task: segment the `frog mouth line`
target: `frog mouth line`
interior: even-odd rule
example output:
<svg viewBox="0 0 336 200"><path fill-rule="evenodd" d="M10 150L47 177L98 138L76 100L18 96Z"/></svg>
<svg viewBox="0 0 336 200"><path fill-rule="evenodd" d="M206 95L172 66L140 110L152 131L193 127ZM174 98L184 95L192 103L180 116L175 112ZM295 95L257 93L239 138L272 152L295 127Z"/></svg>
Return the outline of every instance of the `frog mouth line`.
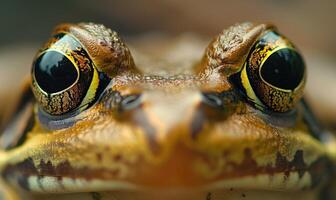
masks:
<svg viewBox="0 0 336 200"><path fill-rule="evenodd" d="M135 192L138 191L142 192L163 191L168 190L193 191L191 190L202 191L229 190L236 189L262 190L277 191L286 191L288 190L293 191L311 188L312 180L311 176L307 171L300 179L298 172L292 172L284 179L286 173L277 173L272 175L268 174L262 174L255 176L248 176L240 178L229 179L216 182L202 186L190 187L182 187L182 186L159 188L143 186L123 181L117 181L97 179L88 180L84 178L77 178L75 179L67 177L60 179L58 177L44 176L46 177L31 176L27 178L25 188L27 190L40 193L59 193L84 192L125 191ZM21 186L22 182L17 182Z"/></svg>
<svg viewBox="0 0 336 200"><path fill-rule="evenodd" d="M132 179L124 179L118 178L118 171L104 169L94 170L86 168L84 169L78 169L71 167L70 163L66 162L56 166L49 165L45 163L43 171L37 169L31 159L27 159L21 163L11 166L6 167L2 176L10 182L23 188L29 191L40 192L70 192L101 191L121 190L132 191L147 191L153 189L157 190L160 189L175 188L207 190L238 188L258 190L294 190L311 189L323 184L328 180L329 172L329 160L322 156L308 166L304 166L299 164L297 166L291 165L289 161L282 161L281 166L279 164L272 168L269 166L260 166L252 171L248 171L242 172L241 170L249 167L254 168L251 164L244 163L236 166L236 171L229 174L222 174L213 179L198 179L194 182L183 182L188 177L179 177L180 182L171 183L167 182L160 178L153 182L142 183L143 178L136 177ZM296 158L300 159L301 154L298 150ZM156 182L161 180L163 183ZM298 162L294 159L292 162ZM154 177L148 177L149 180Z"/></svg>

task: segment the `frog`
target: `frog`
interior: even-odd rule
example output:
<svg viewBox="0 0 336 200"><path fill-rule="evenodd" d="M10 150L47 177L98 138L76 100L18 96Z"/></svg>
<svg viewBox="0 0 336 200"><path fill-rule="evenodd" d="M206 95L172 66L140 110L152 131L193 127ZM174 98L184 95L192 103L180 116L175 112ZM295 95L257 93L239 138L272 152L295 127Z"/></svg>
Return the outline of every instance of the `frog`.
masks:
<svg viewBox="0 0 336 200"><path fill-rule="evenodd" d="M336 141L332 133L322 126L303 96L307 73L303 57L297 47L284 36L271 24L245 22L230 26L204 45L192 45L185 49L174 42L166 41L171 47L167 49L162 44L147 40L134 45L127 45L118 33L100 24L91 23L65 24L57 25L50 39L41 48L33 59L30 77L25 81L18 104L1 130L0 147L1 200L51 200L55 199L92 200L148 200L161 199L192 200L289 199L333 199L332 191L336 154ZM154 50L148 52L144 46L152 46ZM189 43L198 42L189 39Z"/></svg>

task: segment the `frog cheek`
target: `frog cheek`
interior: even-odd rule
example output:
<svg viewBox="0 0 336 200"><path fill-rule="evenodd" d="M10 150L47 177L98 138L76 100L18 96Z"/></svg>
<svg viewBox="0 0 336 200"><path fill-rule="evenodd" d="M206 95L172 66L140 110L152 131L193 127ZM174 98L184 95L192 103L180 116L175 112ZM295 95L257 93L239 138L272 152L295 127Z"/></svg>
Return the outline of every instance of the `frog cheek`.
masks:
<svg viewBox="0 0 336 200"><path fill-rule="evenodd" d="M46 50L41 52L34 61L32 69L32 89L38 103L42 110L51 115L61 115L76 110L82 111L95 99L100 81L98 72L90 58L82 46L71 36L64 34L59 34L53 37L58 41L52 44Z"/></svg>

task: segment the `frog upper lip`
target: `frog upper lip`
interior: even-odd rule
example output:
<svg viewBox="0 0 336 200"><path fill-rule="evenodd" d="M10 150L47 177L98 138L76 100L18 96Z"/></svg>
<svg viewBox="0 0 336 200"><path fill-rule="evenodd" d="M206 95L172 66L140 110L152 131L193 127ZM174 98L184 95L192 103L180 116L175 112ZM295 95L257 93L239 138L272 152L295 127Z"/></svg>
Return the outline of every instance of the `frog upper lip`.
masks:
<svg viewBox="0 0 336 200"><path fill-rule="evenodd" d="M98 181L109 183L126 183L138 187L160 188L183 187L230 187L230 183L239 187L255 187L262 189L273 187L285 188L287 184L292 184L292 188L310 187L325 181L328 177L329 161L324 146L315 139L299 129L281 132L277 129L266 125L259 121L252 115L234 115L228 118L222 123L203 127L195 138L190 135L190 127L183 123L168 132L157 132L154 136L156 146L151 146L147 133L130 125L106 120L95 122L88 120L70 129L49 134L37 134L22 146L12 151L2 171L4 176L8 179L14 178L17 182L35 178L39 180L48 179L48 184L53 179L56 185L63 180L79 180L87 182L88 186L80 185L81 188L90 186L89 182ZM255 180L260 180L259 185L253 184ZM81 189L76 185L75 189ZM24 158L21 153L25 153Z"/></svg>
<svg viewBox="0 0 336 200"><path fill-rule="evenodd" d="M261 189L299 189L310 187L326 180L327 173L322 173L328 168L329 162L327 158L322 156L310 164L304 164L303 150L297 150L292 160L287 160L287 158L277 153L275 165L258 165L257 161L252 157L252 149L244 149L244 157L240 162L230 161L224 163L216 158L213 159L207 155L184 145L178 144L170 154L169 158L162 162L153 163L149 163L144 160L139 160L133 163L126 163L129 170L133 170L129 175L125 176L122 168L110 168L98 167L94 168L82 166L83 167L74 166L68 161L64 161L54 165L51 161L41 160L36 166L32 159L27 159L13 166L7 166L4 171L5 177L9 179L11 178L26 177L28 182L30 180L40 181L40 184L46 183L62 184L69 185L70 190L81 191L90 189L101 190L113 190L117 189L132 190L140 190L154 188L160 189L169 188L179 188L228 189L232 187L238 188ZM115 161L123 162L121 157L114 157ZM45 192L54 189L48 187L44 187ZM83 184L75 185L76 180ZM224 158L229 155L222 154ZM39 190L37 187L33 190Z"/></svg>

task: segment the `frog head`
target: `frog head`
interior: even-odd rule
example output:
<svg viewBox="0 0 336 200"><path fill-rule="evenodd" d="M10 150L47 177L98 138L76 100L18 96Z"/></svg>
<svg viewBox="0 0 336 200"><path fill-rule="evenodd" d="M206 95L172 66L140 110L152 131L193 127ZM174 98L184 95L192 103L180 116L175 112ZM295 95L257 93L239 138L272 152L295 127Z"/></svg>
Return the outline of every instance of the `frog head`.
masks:
<svg viewBox="0 0 336 200"><path fill-rule="evenodd" d="M2 175L6 181L27 191L45 193L68 193L117 191L121 194L136 192L150 193L154 191L166 192L177 191L211 194L208 191L219 191L234 195L234 191L289 191L314 190L327 183L332 172L333 152L334 143L322 139L331 136L322 130L318 129L306 104L302 99L306 76L305 64L298 50L273 25L245 23L235 25L226 29L211 41L202 57L194 60L175 54L152 55L130 54L138 50L129 50L117 33L101 25L89 23L59 25L55 30L52 37L37 54L33 62L30 85L25 94L29 97L20 108L27 113L24 117L16 116L1 138L5 151L0 163ZM26 126L13 132L24 120Z"/></svg>

